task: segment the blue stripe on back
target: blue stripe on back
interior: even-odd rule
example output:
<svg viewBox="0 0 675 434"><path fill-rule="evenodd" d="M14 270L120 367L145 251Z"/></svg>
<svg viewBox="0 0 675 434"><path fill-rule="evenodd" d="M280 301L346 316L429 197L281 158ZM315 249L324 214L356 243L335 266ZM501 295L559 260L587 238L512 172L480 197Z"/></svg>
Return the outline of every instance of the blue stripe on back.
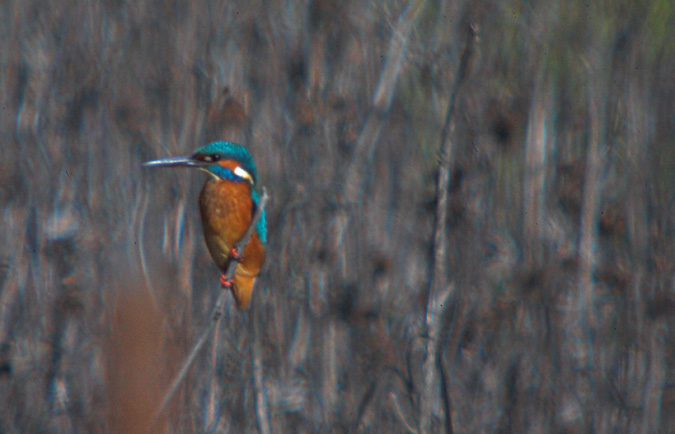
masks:
<svg viewBox="0 0 675 434"><path fill-rule="evenodd" d="M266 244L267 240L266 214L264 208L258 222L256 226L256 230L260 239L263 244ZM257 209L259 205L260 199L258 193L253 187L251 191L252 193L252 199Z"/></svg>

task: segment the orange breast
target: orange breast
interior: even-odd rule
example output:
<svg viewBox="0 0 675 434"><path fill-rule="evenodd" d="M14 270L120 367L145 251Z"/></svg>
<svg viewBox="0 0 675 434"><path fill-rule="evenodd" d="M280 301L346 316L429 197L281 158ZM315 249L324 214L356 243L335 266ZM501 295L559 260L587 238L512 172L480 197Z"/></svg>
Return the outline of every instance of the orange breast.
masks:
<svg viewBox="0 0 675 434"><path fill-rule="evenodd" d="M207 247L214 261L224 273L229 263L231 250L242 237L247 229L252 218L253 208L250 185L244 182L238 182L210 179L204 184L199 197L199 204L204 235ZM264 260L264 248L255 231L242 255L242 260L236 270L237 275L257 276Z"/></svg>

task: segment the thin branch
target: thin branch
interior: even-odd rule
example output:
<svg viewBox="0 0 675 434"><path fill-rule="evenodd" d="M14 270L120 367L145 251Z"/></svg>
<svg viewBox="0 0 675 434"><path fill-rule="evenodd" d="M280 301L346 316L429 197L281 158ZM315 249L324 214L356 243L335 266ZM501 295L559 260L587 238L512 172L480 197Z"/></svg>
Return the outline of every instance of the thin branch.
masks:
<svg viewBox="0 0 675 434"><path fill-rule="evenodd" d="M381 73L366 123L357 141L351 161L346 171L344 193L345 201L350 205L357 202L363 178L362 174L367 172L362 167L369 161L385 122L384 114L389 110L394 94L407 49L407 42L425 1L421 0L411 0L400 16L391 36L385 64Z"/></svg>
<svg viewBox="0 0 675 434"><path fill-rule="evenodd" d="M211 370L210 374L211 378L211 382L206 414L206 421L205 425L207 431L212 430L216 425L218 421L220 412L218 402L218 386L219 378L217 374L218 345L219 343L219 330L217 327L214 331L213 338L211 345L211 354L210 359Z"/></svg>
<svg viewBox="0 0 675 434"><path fill-rule="evenodd" d="M477 25L470 25L468 39L463 51L455 81L451 93L444 123L441 133L441 149L437 188L436 224L434 236L435 253L434 262L434 272L431 290L445 287L446 265L445 257L447 252L446 226L448 198L449 194L450 162L452 155L453 142L450 137L454 124L454 115L456 97L466 76L469 62L474 51L474 46L478 36L478 29Z"/></svg>
<svg viewBox="0 0 675 434"><path fill-rule="evenodd" d="M443 356L444 352L439 346L437 357L438 368L440 373L441 394L444 405L446 428L446 434L454 434L452 419L452 404L450 394L449 376L443 362Z"/></svg>
<svg viewBox="0 0 675 434"><path fill-rule="evenodd" d="M451 93L445 120L441 134L441 152L437 188L436 223L434 235L434 262L433 273L429 291L425 324L427 331L427 345L425 357L423 364L423 386L420 404L420 433L425 434L429 431L431 424L432 404L439 395L437 376L437 360L438 338L441 322L441 318L453 289L453 285L446 285L447 273L447 266L446 262L447 248L446 226L449 189L450 165L453 143L450 136L454 126L454 115L456 97L464 80L477 38L478 28L473 24L469 29L468 39L462 53L455 81ZM445 402L445 408L452 408L451 402ZM449 399L450 394L446 393L443 397Z"/></svg>
<svg viewBox="0 0 675 434"><path fill-rule="evenodd" d="M446 308L450 296L454 291L453 285L450 285L442 291L436 291L430 294L429 305L426 318L427 335L427 343L425 359L423 363L423 387L420 406L420 433L425 434L430 432L432 409L433 403L439 396L438 366L439 336L442 323L443 314ZM446 407L451 408L451 403L445 403Z"/></svg>
<svg viewBox="0 0 675 434"><path fill-rule="evenodd" d="M163 412L187 374L192 364L217 324L223 313L223 306L226 298L229 294L229 291L221 291L214 307L211 313L211 320L203 329L198 340L185 360L179 372L173 381L159 407L154 415L153 422L156 422ZM266 205L269 198L266 188L263 186L260 201L247 230L244 235L235 247L239 252L243 252L251 237ZM231 260L226 271L226 278L232 279L238 262Z"/></svg>
<svg viewBox="0 0 675 434"><path fill-rule="evenodd" d="M407 432L411 434L418 434L418 430L416 430L411 422L407 418L404 413L400 403L396 394L390 391L389 397L392 402L394 407L395 413L398 417L405 427Z"/></svg>
<svg viewBox="0 0 675 434"><path fill-rule="evenodd" d="M553 91L542 67L535 89L530 113L528 118L527 133L525 143L524 204L523 227L525 248L524 254L526 267L540 266L543 257L542 240L544 233L546 215L545 198L547 175L547 159L553 147L551 131L551 120L554 116L553 109Z"/></svg>
<svg viewBox="0 0 675 434"><path fill-rule="evenodd" d="M256 410L259 432L261 434L271 434L272 430L270 424L269 413L263 378L262 348L260 332L257 321L253 318L252 324L253 338L251 351L252 355L253 377L255 390Z"/></svg>
<svg viewBox="0 0 675 434"><path fill-rule="evenodd" d="M605 129L607 96L606 85L600 83L600 79L596 79L589 86L589 104L590 134L586 157L586 162L584 178L580 227L580 237L578 247L579 266L578 278L581 290L580 302L579 306L584 323L595 325L593 278L596 255L595 251L597 232L597 222L602 192L601 176L603 169L603 156L605 152Z"/></svg>
<svg viewBox="0 0 675 434"><path fill-rule="evenodd" d="M351 432L359 432L359 427L365 415L369 405L375 395L377 389L378 381L377 382L377 375L370 384L363 397L357 411L357 416Z"/></svg>

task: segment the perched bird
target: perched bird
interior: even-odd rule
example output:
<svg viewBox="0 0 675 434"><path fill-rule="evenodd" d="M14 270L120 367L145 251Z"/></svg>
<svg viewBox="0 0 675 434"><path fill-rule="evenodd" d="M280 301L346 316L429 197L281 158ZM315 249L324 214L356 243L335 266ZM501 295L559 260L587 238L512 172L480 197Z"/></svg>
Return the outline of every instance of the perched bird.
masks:
<svg viewBox="0 0 675 434"><path fill-rule="evenodd" d="M214 142L195 150L191 156L160 159L147 162L143 166L156 167L181 167L196 168L206 172L210 175L200 192L199 205L205 241L212 258L222 272L221 284L231 290L239 307L245 309L249 305L256 277L264 262L267 237L266 224L264 210L248 243L242 253L236 251L235 246L245 233L259 203L259 196L255 189L257 177L255 165L249 152L243 146L229 142ZM231 260L239 261L231 281L226 278L225 274Z"/></svg>

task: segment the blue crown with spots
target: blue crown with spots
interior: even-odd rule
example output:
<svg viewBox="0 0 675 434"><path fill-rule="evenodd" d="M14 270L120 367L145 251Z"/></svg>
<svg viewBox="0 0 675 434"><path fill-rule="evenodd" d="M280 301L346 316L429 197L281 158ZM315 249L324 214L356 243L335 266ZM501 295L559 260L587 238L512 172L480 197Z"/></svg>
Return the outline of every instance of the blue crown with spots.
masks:
<svg viewBox="0 0 675 434"><path fill-rule="evenodd" d="M250 174L254 182L257 182L257 174L254 162L250 154L246 148L240 145L231 142L220 141L214 142L199 148L195 151L193 155L203 154L208 155L219 154L222 159L227 159L234 160L241 164L242 168Z"/></svg>

